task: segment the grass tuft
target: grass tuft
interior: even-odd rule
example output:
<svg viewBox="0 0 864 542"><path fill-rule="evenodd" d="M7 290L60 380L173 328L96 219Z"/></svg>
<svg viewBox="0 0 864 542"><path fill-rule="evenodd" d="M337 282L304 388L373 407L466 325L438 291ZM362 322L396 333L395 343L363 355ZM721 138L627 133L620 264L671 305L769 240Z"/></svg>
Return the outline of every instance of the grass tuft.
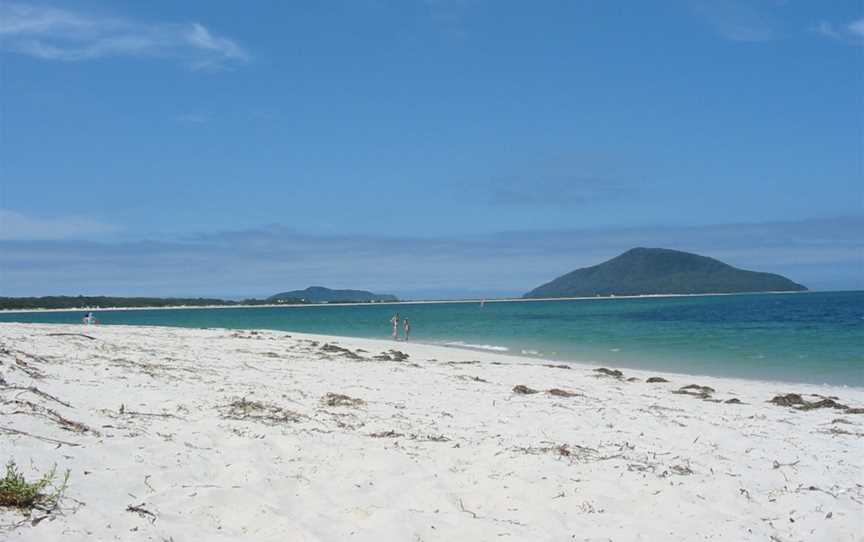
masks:
<svg viewBox="0 0 864 542"><path fill-rule="evenodd" d="M59 501L68 484L69 473L68 469L59 484L54 482L57 477L56 465L36 481L27 481L24 476L19 470L14 460L7 462L5 475L0 481L0 507L7 507L25 510L31 510L35 508L53 509Z"/></svg>

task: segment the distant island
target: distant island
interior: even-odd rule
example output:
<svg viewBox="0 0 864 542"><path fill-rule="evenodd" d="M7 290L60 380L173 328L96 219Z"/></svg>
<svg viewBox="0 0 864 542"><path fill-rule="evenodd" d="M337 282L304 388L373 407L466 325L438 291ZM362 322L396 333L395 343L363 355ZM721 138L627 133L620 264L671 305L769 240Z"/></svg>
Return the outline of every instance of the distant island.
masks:
<svg viewBox="0 0 864 542"><path fill-rule="evenodd" d="M312 286L302 290L297 290L284 292L276 294L266 300L271 303L299 302L308 303L346 303L369 302L393 302L398 300L395 295L385 294L376 294L368 291L347 289L343 290L335 290L320 286Z"/></svg>
<svg viewBox="0 0 864 542"><path fill-rule="evenodd" d="M682 294L766 292L787 292L804 291L808 289L780 275L739 269L715 259L691 253L669 249L640 247L632 249L601 264L576 270L561 276L524 294L523 298L582 297L622 295Z"/></svg>

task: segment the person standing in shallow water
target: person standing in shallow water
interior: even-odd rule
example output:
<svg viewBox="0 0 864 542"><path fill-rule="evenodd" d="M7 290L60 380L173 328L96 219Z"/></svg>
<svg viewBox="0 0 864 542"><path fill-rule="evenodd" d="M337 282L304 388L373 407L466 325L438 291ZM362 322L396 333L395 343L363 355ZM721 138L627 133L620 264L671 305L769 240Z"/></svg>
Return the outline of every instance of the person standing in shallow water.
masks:
<svg viewBox="0 0 864 542"><path fill-rule="evenodd" d="M400 316L398 312L390 319L392 330L392 336L393 340L398 340L399 336L399 332Z"/></svg>
<svg viewBox="0 0 864 542"><path fill-rule="evenodd" d="M403 323L404 339L405 340L407 341L409 339L411 326L410 325L408 318L405 318Z"/></svg>

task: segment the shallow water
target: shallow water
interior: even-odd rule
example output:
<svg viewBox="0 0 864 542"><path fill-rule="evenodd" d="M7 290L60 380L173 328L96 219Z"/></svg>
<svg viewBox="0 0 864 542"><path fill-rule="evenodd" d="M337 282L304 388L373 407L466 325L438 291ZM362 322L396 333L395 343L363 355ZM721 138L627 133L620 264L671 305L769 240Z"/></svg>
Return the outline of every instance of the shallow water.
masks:
<svg viewBox="0 0 864 542"><path fill-rule="evenodd" d="M390 317L397 311L412 322L412 340L487 349L567 361L586 361L615 366L734 377L864 386L864 292L829 292L823 293L749 295L516 302L462 303L252 308L188 309L117 311L99 311L97 315L104 324L151 325L281 330L385 339L390 337ZM84 312L0 313L0 321L78 323Z"/></svg>

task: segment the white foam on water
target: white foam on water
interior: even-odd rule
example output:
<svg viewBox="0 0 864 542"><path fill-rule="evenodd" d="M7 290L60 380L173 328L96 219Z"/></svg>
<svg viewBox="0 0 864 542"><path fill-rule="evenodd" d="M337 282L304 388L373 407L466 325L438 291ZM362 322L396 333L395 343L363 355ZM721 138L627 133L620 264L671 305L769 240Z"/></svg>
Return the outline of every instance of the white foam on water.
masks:
<svg viewBox="0 0 864 542"><path fill-rule="evenodd" d="M444 343L445 345L458 347L492 351L503 352L509 351L509 348L502 346L483 344L476 344L466 343L462 341L453 341Z"/></svg>

